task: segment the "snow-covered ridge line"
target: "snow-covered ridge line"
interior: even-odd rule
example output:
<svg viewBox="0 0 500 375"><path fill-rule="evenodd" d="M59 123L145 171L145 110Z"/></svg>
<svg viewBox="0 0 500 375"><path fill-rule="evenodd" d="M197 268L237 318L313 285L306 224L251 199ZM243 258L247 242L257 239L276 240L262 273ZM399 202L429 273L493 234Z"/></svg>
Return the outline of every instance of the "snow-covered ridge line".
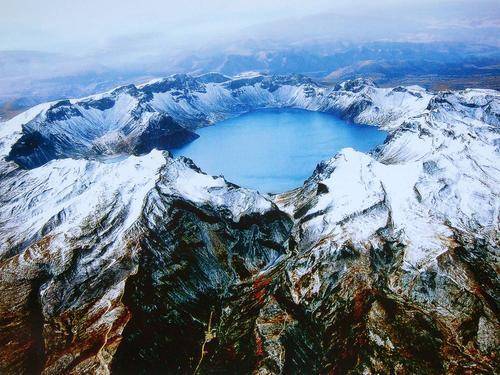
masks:
<svg viewBox="0 0 500 375"><path fill-rule="evenodd" d="M0 152L26 169L38 166L50 160L67 157L80 158L94 158L104 155L127 154L143 154L154 148L167 149L189 142L197 137L193 130L242 113L261 108L274 107L289 107L333 113L355 122L383 126L388 129L396 128L404 119L424 111L433 95L418 87L389 89L376 87L372 82L360 79L328 87L301 75L279 76L256 75L231 78L215 73L198 76L176 75L151 81L141 85L126 85L104 93L80 99L64 100L42 105L16 117L2 126Z"/></svg>
<svg viewBox="0 0 500 375"><path fill-rule="evenodd" d="M166 152L154 150L148 154L141 156L133 156L105 161L95 161L68 159L55 160L35 169L10 171L5 175L5 169L0 169L0 175L3 175L0 185L2 191L0 215L0 258L9 255L9 251L22 251L26 247L48 235L62 239L66 237L78 237L94 219L95 213L106 214L108 222L101 224L104 230L106 225L119 231L113 236L120 238L140 218L146 198L156 189L163 195L195 204L221 208L229 213L232 221L238 222L243 215L260 215L277 208L268 197L251 190L239 187L228 182L222 177L209 176L203 172L189 159L183 157L174 159ZM0 167L5 168L7 164L1 163Z"/></svg>
<svg viewBox="0 0 500 375"><path fill-rule="evenodd" d="M405 269L420 269L434 263L439 255L449 250L451 238L458 232L498 241L500 187L500 93L489 90L467 90L460 92L445 92L436 94L422 113L405 120L371 156L349 149L342 150L337 156L320 164L315 172L300 189L277 197L277 201L283 209L295 216L304 251L322 252L326 248L340 248L346 240L363 247L386 240L381 237L382 229L391 228L394 238L405 245L403 264ZM330 237L328 243L321 240Z"/></svg>

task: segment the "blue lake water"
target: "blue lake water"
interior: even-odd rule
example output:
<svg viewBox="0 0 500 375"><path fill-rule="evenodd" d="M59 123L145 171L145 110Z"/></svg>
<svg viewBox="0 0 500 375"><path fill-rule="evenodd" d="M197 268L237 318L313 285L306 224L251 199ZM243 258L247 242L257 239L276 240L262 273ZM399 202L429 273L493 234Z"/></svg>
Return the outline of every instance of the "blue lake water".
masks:
<svg viewBox="0 0 500 375"><path fill-rule="evenodd" d="M223 175L228 181L264 192L273 193L282 192L300 186L310 176L319 161L333 157L341 148L350 147L360 151L369 151L385 140L386 134L375 127L348 123L333 115L296 109L266 109L248 113L196 131L200 135L198 139L183 147L172 151L175 156L183 155L190 158L205 172L212 175Z"/></svg>

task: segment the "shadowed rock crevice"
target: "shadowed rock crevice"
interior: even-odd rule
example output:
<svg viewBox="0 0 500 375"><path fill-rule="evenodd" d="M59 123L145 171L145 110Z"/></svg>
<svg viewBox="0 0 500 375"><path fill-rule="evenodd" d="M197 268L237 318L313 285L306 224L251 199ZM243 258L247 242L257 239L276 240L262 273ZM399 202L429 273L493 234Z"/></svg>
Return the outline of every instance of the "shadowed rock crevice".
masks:
<svg viewBox="0 0 500 375"><path fill-rule="evenodd" d="M107 156L133 154L139 155L147 153L154 149L167 150L180 147L198 138L197 134L184 128L169 116L162 114L146 113L137 119L132 119L130 123L119 131L112 131L108 129L110 125L105 123L97 124L89 120L88 126L93 126L92 134L86 134L85 137L66 136L64 127L57 131L47 132L44 127L57 128L62 126L54 120L50 120L50 116L45 120L39 120L32 124L28 124L23 127L23 134L20 138L12 147L6 159L14 162L24 169L33 169L55 159L70 158L80 159L84 158L97 159Z"/></svg>

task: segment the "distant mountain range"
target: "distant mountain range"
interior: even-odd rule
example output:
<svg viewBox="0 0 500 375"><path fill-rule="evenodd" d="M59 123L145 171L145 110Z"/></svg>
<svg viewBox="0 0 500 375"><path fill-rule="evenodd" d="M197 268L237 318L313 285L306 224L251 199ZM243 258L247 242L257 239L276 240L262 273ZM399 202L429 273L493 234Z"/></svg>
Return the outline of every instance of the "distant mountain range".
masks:
<svg viewBox="0 0 500 375"><path fill-rule="evenodd" d="M300 73L331 83L361 77L370 78L379 85L389 86L417 84L430 89L462 89L468 87L500 89L500 48L491 46L451 43L411 43L377 42L359 44L318 42L283 47L264 43L250 42L242 45L228 47L217 53L206 51L175 56L160 55L137 61L127 60L119 66L105 57L79 58L47 53L20 51L0 52L0 117L8 118L29 107L44 101L83 96L110 89L122 84L137 83L144 80L177 72L201 74L211 72L233 75L253 71L269 74L281 74Z"/></svg>

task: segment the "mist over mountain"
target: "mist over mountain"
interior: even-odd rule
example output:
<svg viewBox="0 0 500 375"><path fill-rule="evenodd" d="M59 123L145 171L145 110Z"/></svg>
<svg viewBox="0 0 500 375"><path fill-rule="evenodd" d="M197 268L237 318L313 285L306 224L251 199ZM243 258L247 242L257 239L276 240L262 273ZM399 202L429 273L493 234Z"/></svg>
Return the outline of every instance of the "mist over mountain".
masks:
<svg viewBox="0 0 500 375"><path fill-rule="evenodd" d="M331 82L365 76L382 85L417 84L433 89L474 87L499 88L500 44L500 12L497 2L486 0L471 2L459 0L413 2L386 0L375 3L360 1L317 1L306 4L296 1L255 2L251 4L219 1L207 3L195 1L182 4L150 0L138 10L131 1L109 1L105 4L69 5L60 0L44 4L31 0L22 0L26 8L8 2L3 8L0 26L0 116L7 118L28 107L44 101L88 95L128 83L139 83L148 79L176 73L201 73L213 71L231 75L252 71L274 74L300 73Z"/></svg>
<svg viewBox="0 0 500 375"><path fill-rule="evenodd" d="M123 60L118 66L104 56L98 63L96 58L85 58L52 53L24 51L0 52L0 116L9 117L21 110L44 101L85 96L128 83L140 83L149 79L176 73L196 73L217 72L231 76L250 71L272 74L282 74L299 73L332 83L360 77L370 78L380 85L418 84L429 89L461 89L467 87L500 88L500 48L494 46L446 42L411 43L407 42L374 42L360 43L309 41L284 46L272 41L249 40L244 43L229 46L216 52L206 49L174 56L160 55L151 55L141 62Z"/></svg>

